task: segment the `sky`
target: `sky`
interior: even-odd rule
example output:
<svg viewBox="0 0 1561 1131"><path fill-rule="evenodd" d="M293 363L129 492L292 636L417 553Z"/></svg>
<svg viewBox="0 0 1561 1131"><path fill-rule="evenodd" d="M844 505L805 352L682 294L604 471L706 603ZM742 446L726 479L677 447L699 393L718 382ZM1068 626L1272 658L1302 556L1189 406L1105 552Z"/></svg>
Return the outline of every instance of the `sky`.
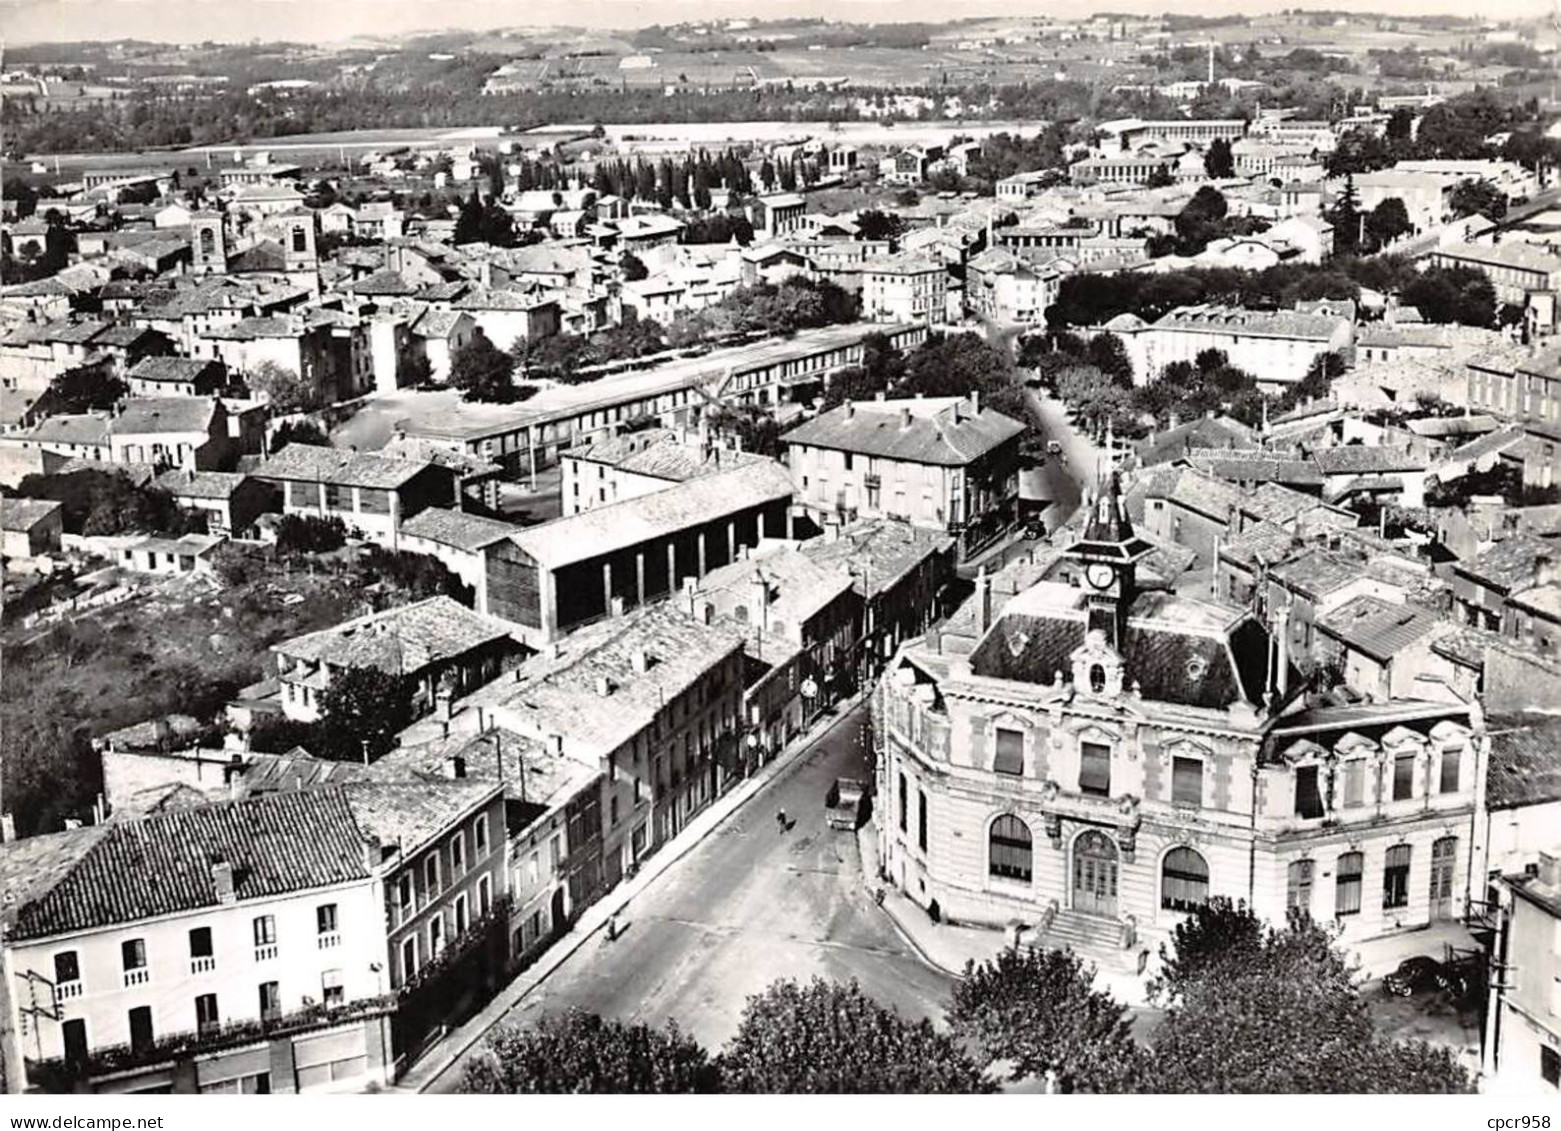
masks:
<svg viewBox="0 0 1561 1131"><path fill-rule="evenodd" d="M1066 18L1099 10L1253 15L1303 4L1301 0L1117 0L962 0L956 7L947 0L597 0L589 4L563 0L0 0L0 34L12 43L130 38L174 42L273 40L325 43L365 34L400 34L423 29L512 27L563 24L592 27L623 28L717 18L823 17L858 22L944 21L952 16L1044 14ZM1468 0L1323 0L1306 6L1404 15L1469 13ZM1550 0L1487 0L1478 10L1493 18L1535 16L1552 9Z"/></svg>

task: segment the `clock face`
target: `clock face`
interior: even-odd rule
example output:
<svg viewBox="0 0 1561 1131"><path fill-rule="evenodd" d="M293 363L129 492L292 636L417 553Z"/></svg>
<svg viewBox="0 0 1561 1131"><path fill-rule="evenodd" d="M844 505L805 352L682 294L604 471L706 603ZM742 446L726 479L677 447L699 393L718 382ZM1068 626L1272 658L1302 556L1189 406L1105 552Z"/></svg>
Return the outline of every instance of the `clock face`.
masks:
<svg viewBox="0 0 1561 1131"><path fill-rule="evenodd" d="M1085 579L1093 587L1099 590L1109 589L1116 582L1116 571L1109 565L1098 563L1087 565L1085 572Z"/></svg>

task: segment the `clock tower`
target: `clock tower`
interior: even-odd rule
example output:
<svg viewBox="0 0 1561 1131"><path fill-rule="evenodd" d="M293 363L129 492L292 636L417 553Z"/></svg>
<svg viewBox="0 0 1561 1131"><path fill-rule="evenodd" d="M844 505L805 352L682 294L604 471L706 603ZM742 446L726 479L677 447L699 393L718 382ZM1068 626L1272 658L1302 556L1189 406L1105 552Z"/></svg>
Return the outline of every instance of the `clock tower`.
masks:
<svg viewBox="0 0 1561 1131"><path fill-rule="evenodd" d="M1066 556L1079 564L1083 587L1088 594L1089 628L1103 630L1114 649L1121 652L1129 612L1136 596L1136 565L1154 549L1149 542L1135 534L1121 497L1119 475L1113 471L1102 491L1089 503L1090 515L1082 537L1065 550Z"/></svg>

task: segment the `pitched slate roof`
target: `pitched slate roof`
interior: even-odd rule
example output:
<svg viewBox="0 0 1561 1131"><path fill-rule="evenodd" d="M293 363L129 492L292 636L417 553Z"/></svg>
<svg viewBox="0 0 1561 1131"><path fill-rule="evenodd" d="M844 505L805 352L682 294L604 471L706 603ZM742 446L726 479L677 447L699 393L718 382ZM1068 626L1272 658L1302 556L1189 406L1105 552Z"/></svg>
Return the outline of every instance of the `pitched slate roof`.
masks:
<svg viewBox="0 0 1561 1131"><path fill-rule="evenodd" d="M397 489L432 465L426 461L411 461L317 445L290 443L261 464L254 473L261 478L280 480L301 480L380 489Z"/></svg>
<svg viewBox="0 0 1561 1131"><path fill-rule="evenodd" d="M171 469L158 476L153 482L153 486L177 497L227 500L251 477L239 472L200 471L177 469Z"/></svg>
<svg viewBox="0 0 1561 1131"><path fill-rule="evenodd" d="M1527 587L1536 577L1541 565L1561 560L1561 543L1524 534L1517 534L1496 543L1470 561L1456 564L1454 571L1505 591Z"/></svg>
<svg viewBox="0 0 1561 1131"><path fill-rule="evenodd" d="M451 598L441 595L416 603L362 616L328 628L273 644L273 649L284 656L349 668L373 668L396 675L411 674L493 642L511 639L508 630L498 622L471 610Z"/></svg>
<svg viewBox="0 0 1561 1131"><path fill-rule="evenodd" d="M809 445L901 461L948 466L965 466L1026 430L1024 425L988 407L974 414L967 398L945 397L878 401L842 405L794 428L781 437L783 443Z"/></svg>

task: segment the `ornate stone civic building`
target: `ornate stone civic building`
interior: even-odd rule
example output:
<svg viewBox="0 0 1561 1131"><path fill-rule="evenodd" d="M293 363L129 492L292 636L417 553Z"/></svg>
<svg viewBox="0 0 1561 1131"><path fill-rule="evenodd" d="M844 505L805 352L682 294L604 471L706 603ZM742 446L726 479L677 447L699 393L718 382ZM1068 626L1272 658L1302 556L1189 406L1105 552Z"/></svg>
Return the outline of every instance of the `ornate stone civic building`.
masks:
<svg viewBox="0 0 1561 1131"><path fill-rule="evenodd" d="M1114 481L1094 506L1084 537L1067 549L1076 582L1040 581L1004 600L983 575L970 602L946 624L902 649L876 694L880 857L887 879L939 918L999 925L1021 922L1057 945L1140 953L1190 908L1216 894L1246 901L1269 919L1281 922L1290 906L1341 925L1346 943L1464 916L1470 887L1470 848L1487 747L1477 706L1423 701L1342 704L1308 690L1289 660L1284 609L1269 616L1138 587L1136 565L1152 548L1134 534Z"/></svg>

